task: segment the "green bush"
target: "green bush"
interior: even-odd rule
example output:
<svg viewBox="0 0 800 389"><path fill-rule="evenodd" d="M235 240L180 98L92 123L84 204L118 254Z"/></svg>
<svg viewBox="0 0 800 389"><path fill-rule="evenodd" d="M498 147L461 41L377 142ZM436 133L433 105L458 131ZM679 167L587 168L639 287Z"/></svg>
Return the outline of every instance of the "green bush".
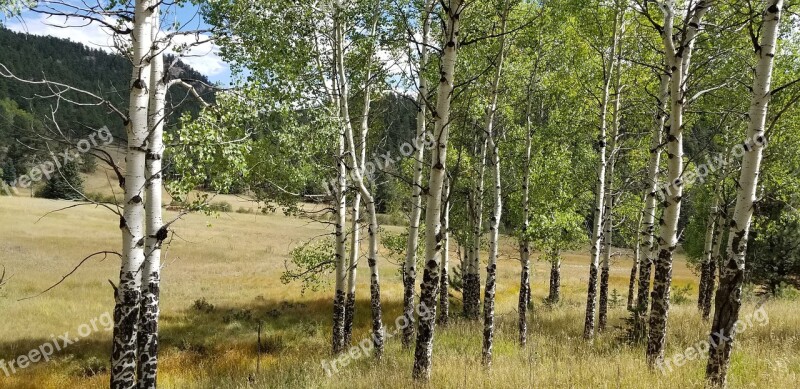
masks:
<svg viewBox="0 0 800 389"><path fill-rule="evenodd" d="M213 311L215 307L214 308L214 304L209 303L204 297L194 301L195 302L191 305L193 310L205 313L209 313Z"/></svg>
<svg viewBox="0 0 800 389"><path fill-rule="evenodd" d="M792 285L781 282L776 289L775 296L776 298L791 301L797 301L800 297L800 291Z"/></svg>
<svg viewBox="0 0 800 389"><path fill-rule="evenodd" d="M691 301L690 294L692 287L689 285L685 285L683 286L679 286L674 288L672 292L672 297L671 297L673 304L680 305L688 303Z"/></svg>
<svg viewBox="0 0 800 389"><path fill-rule="evenodd" d="M222 201L220 202L216 202L208 205L207 208L209 211L216 212L232 212L233 208L231 204L227 202Z"/></svg>
<svg viewBox="0 0 800 389"><path fill-rule="evenodd" d="M98 203L113 204L119 204L114 194L110 194L108 195L96 192L86 193L86 197L90 200Z"/></svg>
<svg viewBox="0 0 800 389"><path fill-rule="evenodd" d="M42 188L36 192L36 196L49 199L55 199L78 200L83 199L83 180L80 176L78 169L75 163L67 163L54 173Z"/></svg>

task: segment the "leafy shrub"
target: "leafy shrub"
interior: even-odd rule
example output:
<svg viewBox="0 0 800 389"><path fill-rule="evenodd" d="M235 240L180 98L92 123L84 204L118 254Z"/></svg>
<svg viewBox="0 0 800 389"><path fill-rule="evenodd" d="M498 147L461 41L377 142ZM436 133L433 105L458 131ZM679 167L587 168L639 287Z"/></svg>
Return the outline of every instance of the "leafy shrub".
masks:
<svg viewBox="0 0 800 389"><path fill-rule="evenodd" d="M281 282L287 284L293 281L300 281L302 286L301 289L301 294L310 288L313 292L317 290L326 282L324 276L332 272L335 269L333 239L325 239L317 242L309 242L301 246L294 248L290 253L290 258L286 263L286 269L281 275Z"/></svg>
<svg viewBox="0 0 800 389"><path fill-rule="evenodd" d="M222 201L220 202L216 202L209 205L208 205L207 209L210 211L215 212L232 212L233 208L231 204L227 202Z"/></svg>
<svg viewBox="0 0 800 389"><path fill-rule="evenodd" d="M209 303L204 297L197 300L195 300L192 306L192 309L198 311L205 313L209 313L213 311L215 307L214 308L214 304Z"/></svg>
<svg viewBox="0 0 800 389"><path fill-rule="evenodd" d="M226 313L223 317L223 322L227 324L234 322L248 322L252 320L253 316L251 311L247 309L236 309Z"/></svg>
<svg viewBox="0 0 800 389"><path fill-rule="evenodd" d="M83 199L82 193L83 191L83 179L81 178L75 163L68 163L52 174L50 179L46 182L45 186L36 192L36 196L49 199L57 199L76 200Z"/></svg>
<svg viewBox="0 0 800 389"><path fill-rule="evenodd" d="M672 291L671 295L671 299L674 304L680 305L688 303L691 301L690 294L692 287L688 285L681 286L675 287Z"/></svg>
<svg viewBox="0 0 800 389"><path fill-rule="evenodd" d="M791 301L797 301L800 297L800 291L792 285L786 283L782 283L778 285L778 286L774 295L776 298Z"/></svg>
<svg viewBox="0 0 800 389"><path fill-rule="evenodd" d="M80 361L80 363L75 374L79 376L87 378L91 377L108 372L108 365L107 360L98 358L93 356L84 361Z"/></svg>
<svg viewBox="0 0 800 389"><path fill-rule="evenodd" d="M623 300L623 298L616 288L614 288L609 296L609 305L613 308L620 306Z"/></svg>
<svg viewBox="0 0 800 389"><path fill-rule="evenodd" d="M113 204L119 204L116 198L113 194L106 195L101 193L96 192L86 193L86 197L90 200L98 203Z"/></svg>

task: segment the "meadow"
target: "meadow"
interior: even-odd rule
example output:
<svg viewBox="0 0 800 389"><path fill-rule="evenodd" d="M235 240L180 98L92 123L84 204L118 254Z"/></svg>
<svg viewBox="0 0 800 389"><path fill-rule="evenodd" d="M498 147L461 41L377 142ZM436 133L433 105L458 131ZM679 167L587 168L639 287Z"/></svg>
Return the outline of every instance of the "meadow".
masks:
<svg viewBox="0 0 800 389"><path fill-rule="evenodd" d="M414 351L402 349L398 336L388 340L385 358L378 363L368 356L357 357L328 376L322 366L330 361L331 284L301 294L300 284L281 284L280 277L290 250L304 241L328 232L323 225L295 217L230 212L212 216L191 213L173 225L174 232L163 255L159 387L168 388L336 388L415 387L410 375ZM0 388L102 388L107 386L111 332L102 324L114 305L110 281L118 278L119 260L116 256L92 257L54 289L31 299L66 275L88 254L104 250L118 250L120 235L115 216L101 207L84 206L42 216L72 203L21 197L0 197L0 264L5 265L7 285L0 292L0 359L10 361L53 342L66 332L78 340L38 362L7 375L0 371ZM460 294L453 291L451 311L455 316L448 327L436 327L432 388L691 388L702 387L706 360L701 357L663 371L647 369L642 345L631 345L619 339L623 337L630 255L615 256L610 278L612 294L619 296L609 313L609 328L590 344L582 339L588 257L586 249L566 254L562 268L562 302L554 307L546 305L549 263L534 261L532 311L528 346L521 350L517 344L516 309L519 265L514 241L505 237L500 261L497 300L498 327L493 368L487 371L480 366L482 324L458 319ZM800 301L769 300L763 306L769 321L752 325L737 337L729 383L733 388L796 388L800 375ZM689 288L673 295L674 308L670 311L667 356L678 354L708 337L709 323L702 321L696 307L697 277L679 255L674 270L674 289ZM381 261L384 319L390 334L401 311L402 285L397 266L384 256ZM369 338L368 279L365 266L360 273L354 343ZM753 313L760 298L748 291L742 316ZM230 197L233 209L254 207L243 200ZM164 220L171 220L177 214L167 210ZM390 231L400 232L400 227L386 227Z"/></svg>

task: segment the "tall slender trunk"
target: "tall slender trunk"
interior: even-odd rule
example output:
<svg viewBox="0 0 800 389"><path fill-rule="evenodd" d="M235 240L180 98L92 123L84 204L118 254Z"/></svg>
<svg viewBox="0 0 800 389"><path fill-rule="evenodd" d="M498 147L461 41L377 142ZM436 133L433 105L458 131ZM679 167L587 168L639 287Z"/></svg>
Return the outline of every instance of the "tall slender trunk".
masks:
<svg viewBox="0 0 800 389"><path fill-rule="evenodd" d="M657 245L655 244L656 228L655 222L657 199L657 194L659 183L659 169L664 126L667 119L666 109L669 96L670 78L669 72L659 74L660 84L659 92L657 97L656 112L650 147L650 159L648 165L648 186L645 192L645 200L638 260L639 264L639 280L636 307L634 316L637 340L645 336L646 330L646 319L648 315L650 290L651 273Z"/></svg>
<svg viewBox="0 0 800 389"><path fill-rule="evenodd" d="M612 75L617 62L616 58L617 46L619 42L618 22L619 16L615 16L613 27L613 33L611 53L607 63L605 57L603 58L604 64L604 82L602 94L599 133L597 146L600 159L597 166L597 173L598 179L595 191L595 200L590 269L588 283L586 311L583 336L586 340L594 338L599 262L601 242L602 238L604 199L606 178L607 156L607 116Z"/></svg>
<svg viewBox="0 0 800 389"><path fill-rule="evenodd" d="M360 256L360 239L361 197L360 192L356 192L352 202L351 219L350 250L349 261L347 271L347 289L344 312L343 337L343 347L346 348L350 346L352 342L352 332L355 313L356 287L358 268L358 264ZM364 153L361 158L363 170Z"/></svg>
<svg viewBox="0 0 800 389"><path fill-rule="evenodd" d="M598 316L598 331L604 331L607 323L609 280L610 262L612 246L613 222L613 183L617 151L617 139L619 135L621 106L621 100L620 71L617 71L615 83L615 101L612 116L612 127L609 144L610 153L607 173L606 177L604 207L604 227L603 242L604 246L602 268L600 283L599 311Z"/></svg>
<svg viewBox="0 0 800 389"><path fill-rule="evenodd" d="M346 319L346 306L348 302L345 288L350 279L347 267L347 238L345 228L346 223L347 191L347 165L346 161L347 147L346 130L340 122L338 138L337 165L337 182L333 192L336 194L335 206L335 288L333 322L333 353L337 354L343 351L345 347ZM338 74L342 71L337 57L339 53L335 50L333 64L332 91L331 95L338 117L343 117L341 101L347 99L347 95L342 95ZM334 17L334 23L338 23L339 8L337 6ZM353 287L355 287L355 278L352 277ZM351 303L355 303L354 297ZM353 268L351 263L351 272Z"/></svg>
<svg viewBox="0 0 800 389"><path fill-rule="evenodd" d="M531 114L533 77L531 77L531 81L528 88L526 115L526 135L523 187L522 201L523 215L523 224L520 232L519 245L521 269L520 278L520 288L518 302L518 309L519 317L518 321L519 335L519 342L520 346L525 346L527 342L527 311L531 293L530 286L530 240L528 236L528 230L530 221L529 204L529 196L532 138L532 125Z"/></svg>
<svg viewBox="0 0 800 389"><path fill-rule="evenodd" d="M416 270L417 254L419 243L419 229L422 207L422 182L424 163L424 148L415 141L415 157L412 188L412 203L411 216L409 221L408 236L403 276L404 290L403 303L404 315L408 324L403 328L402 339L403 348L410 348L413 340L415 328L414 324L415 318L414 312L415 308L414 294L416 281ZM430 15L434 2L429 0L425 5L422 15L422 39L418 69L418 87L417 104L418 110L416 118L416 140L422 139L426 130L426 122L428 91L428 83L424 73L428 62L428 45L431 21Z"/></svg>
<svg viewBox="0 0 800 389"><path fill-rule="evenodd" d="M699 31L702 18L708 10L707 0L700 0L687 10L688 27L682 35L680 43L677 47L673 40L674 0L667 0L663 8L664 14L664 25L662 34L665 50L667 67L671 70L670 101L670 120L667 135L668 176L664 204L664 212L660 222L661 228L658 240L659 252L655 262L655 274L653 283L652 302L649 323L648 343L646 352L648 364L652 366L663 358L666 341L672 271L673 253L678 243L677 231L683 191L683 112L685 100L685 84L695 39Z"/></svg>
<svg viewBox="0 0 800 389"><path fill-rule="evenodd" d="M549 294L547 300L550 304L557 304L560 300L560 291L561 283L560 274L561 260L560 251L557 249L553 249L549 255L549 260L551 265L549 283Z"/></svg>
<svg viewBox="0 0 800 389"><path fill-rule="evenodd" d="M336 211L334 232L335 242L335 292L333 304L333 322L332 351L334 355L344 351L345 311L345 290L347 277L346 256L346 235L345 231L346 215L346 197L347 185L346 180L347 170L345 162L346 152L346 145L344 129L340 129L337 156L337 186L334 191L336 198L334 203Z"/></svg>
<svg viewBox="0 0 800 389"><path fill-rule="evenodd" d="M164 72L164 61L162 49L158 41L158 33L160 29L160 11L156 6L152 19L152 58L150 66L150 93L148 126L149 131L145 170L146 186L145 216L146 220L145 259L142 269L142 297L139 321L137 367L138 385L139 389L155 389L157 385L159 301L160 291L160 264L161 244L167 236L167 230L163 227L162 212L162 158L164 149L163 136L167 87Z"/></svg>
<svg viewBox="0 0 800 389"><path fill-rule="evenodd" d="M630 311L634 310L636 302L635 298L636 290L636 277L638 269L638 259L640 254L642 237L641 234L637 234L634 250L631 273L630 272L629 282L627 304L627 309ZM641 232L644 213L640 213L636 230Z"/></svg>
<svg viewBox="0 0 800 389"><path fill-rule="evenodd" d="M446 326L449 322L449 278L448 274L449 266L449 257L450 235L449 229L450 195L450 180L449 177L445 179L443 190L442 218L443 240L439 297L439 308L437 324Z"/></svg>
<svg viewBox="0 0 800 389"><path fill-rule="evenodd" d="M482 130L477 141L479 158L478 175L473 191L472 206L473 213L472 218L472 230L471 256L467 268L467 273L464 277L465 292L464 299L464 314L467 319L476 320L480 317L480 293L481 289L480 274L480 264L481 238L483 234L483 205L484 199L485 173L487 150L487 140Z"/></svg>
<svg viewBox="0 0 800 389"><path fill-rule="evenodd" d="M497 109L499 91L505 56L505 35L507 23L507 16L510 9L504 9L502 15L500 45L496 65L496 70L491 86L491 93L489 105L487 108L485 128L488 145L492 152L492 162L494 181L494 208L489 227L490 232L489 251L484 299L484 337L482 359L483 365L489 367L492 363L493 342L495 327L495 312L496 274L499 240L499 231L502 209L501 160L498 142L498 131L494 125L495 114Z"/></svg>
<svg viewBox="0 0 800 389"><path fill-rule="evenodd" d="M446 15L443 34L444 38L440 70L441 77L438 88L435 110L432 114L434 121L434 146L431 153L431 164L426 213L426 257L421 288L420 305L420 315L412 376L417 380L429 381L431 374L433 342L436 314L436 297L438 292L442 233L440 224L441 216L442 192L445 175L450 118L450 106L454 82L454 76L458 46L460 16L464 7L462 0L452 0L443 7Z"/></svg>
<svg viewBox="0 0 800 389"><path fill-rule="evenodd" d="M120 226L122 241L122 253L119 285L115 290L114 324L111 359L110 387L114 389L131 389L136 387L137 324L140 310L142 274L140 270L145 259L144 250L145 232L144 223L145 209L143 199L146 182L145 171L148 130L148 115L150 76L150 49L152 42L152 2L148 0L137 0L135 4L135 14L132 38L132 70L127 131L128 142L124 191L123 215L120 221Z"/></svg>
<svg viewBox="0 0 800 389"><path fill-rule="evenodd" d="M496 274L499 239L499 228L502 211L501 175L499 150L495 140L495 134L489 136L489 146L493 150L494 186L494 212L491 218L489 227L490 231L489 254L488 258L486 283L484 299L484 336L482 360L484 366L491 366L492 362L492 356L494 332L494 315L496 284Z"/></svg>
<svg viewBox="0 0 800 389"><path fill-rule="evenodd" d="M717 265L721 262L720 258L721 238L722 232L725 227L724 223L723 213L718 209L716 214L712 216L716 217L715 226L712 238L712 247L711 258L708 265L709 280L706 284L706 289L702 306L702 316L704 320L708 319L710 315L712 300L715 292L717 275Z"/></svg>
<svg viewBox="0 0 800 389"><path fill-rule="evenodd" d="M698 300L697 304L698 310L702 312L708 289L708 283L713 281L714 277L712 272L716 270L710 269L713 258L713 250L716 228L716 212L718 205L718 197L715 196L715 199L708 217L705 236L703 258L700 267L700 277L698 287Z"/></svg>
<svg viewBox="0 0 800 389"><path fill-rule="evenodd" d="M715 341L711 342L706 377L712 385L725 387L727 380L727 372L730 362L730 356L736 333L734 324L738 321L741 304L742 285L744 276L746 248L753 211L763 150L766 143L765 132L765 122L771 97L771 87L773 64L779 31L783 0L770 0L763 15L761 30L761 42L755 53L758 59L752 90L752 98L749 111L749 122L737 194L737 199L729 232L727 247L728 257L722 271L719 288L715 300L715 312L710 338Z"/></svg>
<svg viewBox="0 0 800 389"><path fill-rule="evenodd" d="M339 92L340 118L348 147L347 154L349 154L356 185L366 205L366 209L370 220L368 230L369 240L368 259L368 265L370 269L370 298L372 318L372 337L374 348L374 355L378 360L382 357L384 346L384 330L382 320L382 308L380 298L379 270L377 266L378 254L378 229L377 214L374 197L367 187L364 176L364 172L359 163L349 111L349 86L345 70L344 51L344 28L341 18L341 3L337 3L336 14L334 18L335 40L334 46ZM364 106L361 121L362 133L367 131L370 100L370 69L372 64L372 50L366 65L367 69L364 91ZM370 36L374 36L377 23L377 15L373 21L372 32Z"/></svg>

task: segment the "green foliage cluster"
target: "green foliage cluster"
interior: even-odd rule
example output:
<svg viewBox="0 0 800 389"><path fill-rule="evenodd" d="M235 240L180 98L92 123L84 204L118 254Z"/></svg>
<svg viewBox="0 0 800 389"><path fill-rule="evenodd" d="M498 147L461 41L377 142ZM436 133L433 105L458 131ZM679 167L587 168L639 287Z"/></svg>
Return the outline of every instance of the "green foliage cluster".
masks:
<svg viewBox="0 0 800 389"><path fill-rule="evenodd" d="M61 166L58 170L45 184L40 190L36 192L35 196L50 199L83 200L83 180L79 173L77 163L71 162Z"/></svg>
<svg viewBox="0 0 800 389"><path fill-rule="evenodd" d="M323 286L327 284L328 280L326 276L334 270L334 257L335 257L332 238L330 239L322 239L306 243L293 249L290 253L290 258L286 264L286 269L281 275L281 281L285 284L295 281L301 282L302 288L302 293L309 289L313 291L319 290Z"/></svg>

